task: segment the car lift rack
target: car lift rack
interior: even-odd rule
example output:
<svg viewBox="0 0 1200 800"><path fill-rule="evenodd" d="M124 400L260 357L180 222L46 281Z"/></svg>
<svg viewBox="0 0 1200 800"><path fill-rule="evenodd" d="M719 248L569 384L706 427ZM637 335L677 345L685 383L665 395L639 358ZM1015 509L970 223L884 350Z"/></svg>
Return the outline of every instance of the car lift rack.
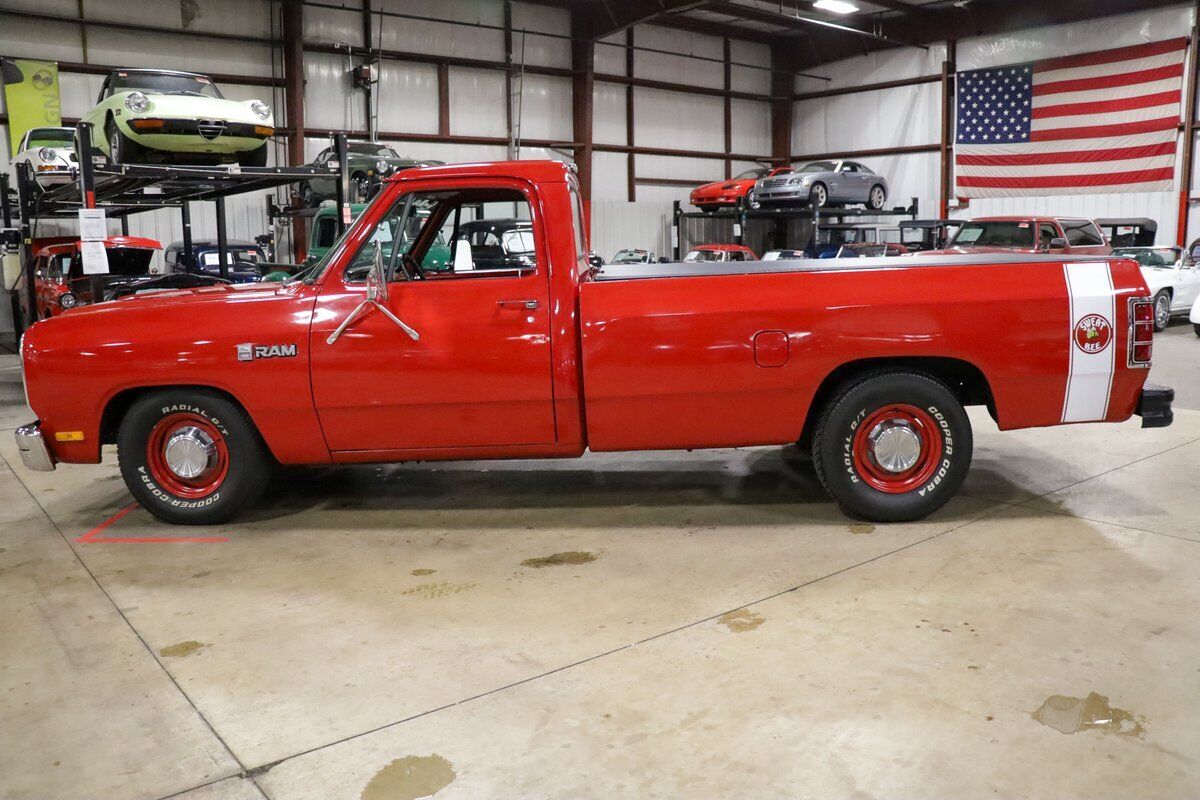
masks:
<svg viewBox="0 0 1200 800"><path fill-rule="evenodd" d="M212 201L215 205L220 275L227 278L230 264L225 207L225 197L298 183L329 174L331 168L299 167L184 166L149 164L112 164L99 155L84 159L83 153L96 153L92 148L92 125L80 122L76 127L76 164L71 181L42 189L25 162L17 165L17 206L19 210L22 268L25 273L27 318L23 322L28 327L36 311L33 247L33 220L76 218L81 208L103 208L107 217L121 219L123 235L128 233L128 215L163 208L179 208L182 220L185 259L190 262L192 244L189 202ZM347 142L344 132L333 135L338 160L329 162L340 174L336 186L336 202L348 212L338 216L339 235L343 232L348 215L349 177L346 165ZM5 227L10 227L13 219L7 177L0 174L0 204Z"/></svg>
<svg viewBox="0 0 1200 800"><path fill-rule="evenodd" d="M812 225L807 234L809 238L823 222L842 223L855 220L886 218L918 218L919 208L918 198L912 197L910 207L875 210L860 208L818 207L803 205L792 207L750 208L743 197L736 206L724 207L712 212L684 211L680 201L674 201L671 240L673 261L682 259L684 243L684 220L723 221L732 223L733 244L745 244L745 237L750 221L763 221L770 224L769 240L773 249L803 249L807 241L797 244L786 241L787 223L795 221Z"/></svg>

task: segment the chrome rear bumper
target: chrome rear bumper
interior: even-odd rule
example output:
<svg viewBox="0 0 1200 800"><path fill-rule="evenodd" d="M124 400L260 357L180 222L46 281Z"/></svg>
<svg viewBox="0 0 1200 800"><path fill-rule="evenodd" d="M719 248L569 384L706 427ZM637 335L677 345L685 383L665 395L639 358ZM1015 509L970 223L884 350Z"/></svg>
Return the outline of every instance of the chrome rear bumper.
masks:
<svg viewBox="0 0 1200 800"><path fill-rule="evenodd" d="M36 471L53 471L55 467L55 462L48 449L38 423L34 422L17 428L15 432L16 443L24 466L28 469Z"/></svg>

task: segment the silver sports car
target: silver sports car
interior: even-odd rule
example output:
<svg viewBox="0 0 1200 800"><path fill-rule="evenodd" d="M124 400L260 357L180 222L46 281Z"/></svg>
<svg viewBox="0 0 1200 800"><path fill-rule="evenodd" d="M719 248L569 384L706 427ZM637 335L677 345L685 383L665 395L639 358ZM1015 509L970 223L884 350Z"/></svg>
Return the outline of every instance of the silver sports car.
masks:
<svg viewBox="0 0 1200 800"><path fill-rule="evenodd" d="M814 206L861 203L869 209L879 210L883 208L888 196L887 180L860 163L851 161L819 161L808 163L789 174L759 179L748 196L752 208L770 205L810 204Z"/></svg>

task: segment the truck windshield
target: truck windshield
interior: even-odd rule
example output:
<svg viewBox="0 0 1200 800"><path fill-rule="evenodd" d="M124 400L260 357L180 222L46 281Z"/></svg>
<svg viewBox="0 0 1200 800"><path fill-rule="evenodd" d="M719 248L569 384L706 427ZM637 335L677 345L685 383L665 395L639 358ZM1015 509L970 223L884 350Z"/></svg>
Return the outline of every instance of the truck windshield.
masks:
<svg viewBox="0 0 1200 800"><path fill-rule="evenodd" d="M1000 247L1034 248L1034 229L1031 222L1005 221L997 222L968 222L963 225L950 243L950 246L975 247L993 246Z"/></svg>

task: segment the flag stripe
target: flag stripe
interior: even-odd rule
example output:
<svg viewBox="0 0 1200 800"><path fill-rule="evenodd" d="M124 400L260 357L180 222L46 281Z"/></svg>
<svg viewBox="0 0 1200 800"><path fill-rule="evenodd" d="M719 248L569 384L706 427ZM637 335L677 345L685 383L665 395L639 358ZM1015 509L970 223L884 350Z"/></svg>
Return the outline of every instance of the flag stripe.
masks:
<svg viewBox="0 0 1200 800"><path fill-rule="evenodd" d="M1161 180L1149 182L1086 187L1036 188L1024 188L1008 187L1000 188L978 187L959 187L958 196L976 198L1034 197L1061 196L1084 194L1121 194L1143 192L1173 191L1174 187L1173 180Z"/></svg>
<svg viewBox="0 0 1200 800"><path fill-rule="evenodd" d="M1052 117L1033 120L1030 130L1032 134L1055 129L1086 128L1097 125L1111 125L1137 123L1154 120L1171 119L1175 125L1179 123L1178 112L1179 104L1168 104L1139 109L1132 109L1121 112L1114 112L1094 114L1081 114L1065 117Z"/></svg>
<svg viewBox="0 0 1200 800"><path fill-rule="evenodd" d="M1182 50L1187 46L1187 37L1181 37L1140 45L1136 45L1096 52L1073 55L1043 60L1034 63L1034 69L1041 71L1114 63Z"/></svg>
<svg viewBox="0 0 1200 800"><path fill-rule="evenodd" d="M1119 64L1105 64L1067 69L1044 71L1031 71L1033 86L1052 84L1057 82L1095 78L1115 74L1122 74L1166 67L1182 63L1184 56L1184 50L1174 53L1160 55Z"/></svg>
<svg viewBox="0 0 1200 800"><path fill-rule="evenodd" d="M980 145L976 144L960 144L955 150L960 154L1003 155L1033 153L1046 153L1073 152L1092 145L1090 142L1063 140L1057 141L1004 143ZM1178 137L1175 129L1109 137L1101 145L1106 148L1136 147L1170 142L1175 143Z"/></svg>
<svg viewBox="0 0 1200 800"><path fill-rule="evenodd" d="M958 186L969 187L1014 188L1074 188L1107 185L1116 185L1157 181L1171 181L1175 175L1173 167L1119 173L1058 176L995 177L973 176L962 176L957 179Z"/></svg>
<svg viewBox="0 0 1200 800"><path fill-rule="evenodd" d="M1184 65L1181 61L1168 66L1125 73L1108 74L1087 78L1078 78L1040 83L1035 76L1033 92L1034 97L1081 91L1128 86L1175 78L1181 79L1184 71Z"/></svg>
<svg viewBox="0 0 1200 800"><path fill-rule="evenodd" d="M1135 122L1072 128L1049 129L1031 132L1030 141L1040 141L1074 139L1090 139L1177 128L1179 124L1178 116L1146 120Z"/></svg>
<svg viewBox="0 0 1200 800"><path fill-rule="evenodd" d="M1035 119L1092 114L1146 108L1179 103L1181 94L1180 89L1135 97L1088 103L1072 103L1034 108L1031 115Z"/></svg>
<svg viewBox="0 0 1200 800"><path fill-rule="evenodd" d="M1041 170L1031 170L1028 165L969 165L957 164L956 169L959 176L1000 178L1036 176L1044 172L1049 172L1057 176L1099 175L1126 172L1139 172L1148 170L1173 169L1174 154L1168 154L1151 157L1094 162L1082 162L1048 165Z"/></svg>
<svg viewBox="0 0 1200 800"><path fill-rule="evenodd" d="M1137 158L1145 158L1159 155L1174 154L1176 150L1176 141L1155 144L1107 149L1040 153L1022 153L1005 155L961 154L956 156L956 163L961 165L996 166L1034 165L1109 161Z"/></svg>
<svg viewBox="0 0 1200 800"><path fill-rule="evenodd" d="M1033 95L1032 100L1032 108L1039 108L1070 103L1098 102L1178 90L1181 88L1182 82L1180 78L1173 78L1134 85L1084 90L1047 95Z"/></svg>

